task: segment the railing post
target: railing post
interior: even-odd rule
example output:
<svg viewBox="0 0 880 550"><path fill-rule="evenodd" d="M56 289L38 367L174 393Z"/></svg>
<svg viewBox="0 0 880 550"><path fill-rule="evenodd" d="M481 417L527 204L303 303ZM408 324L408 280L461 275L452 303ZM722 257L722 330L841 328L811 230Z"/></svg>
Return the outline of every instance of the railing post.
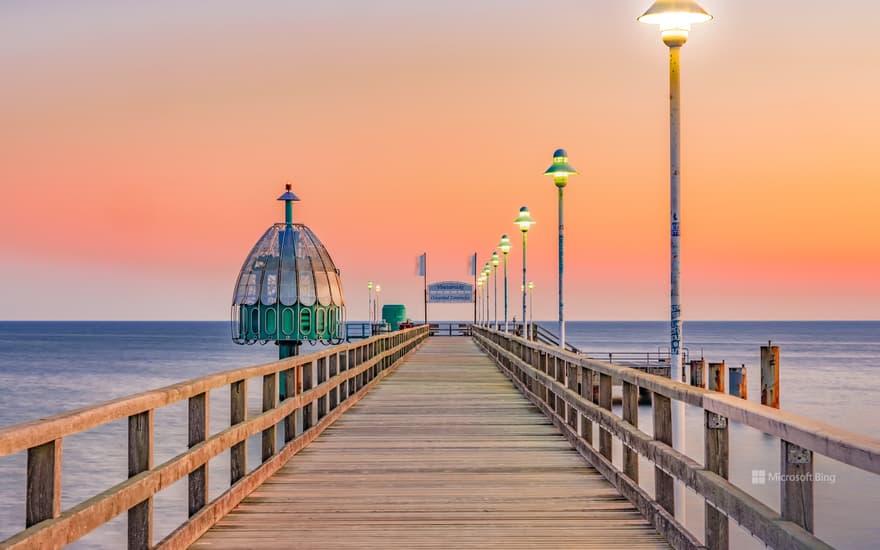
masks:
<svg viewBox="0 0 880 550"><path fill-rule="evenodd" d="M246 421L247 417L247 380L245 379L230 384L230 424L233 426ZM233 485L245 476L247 469L247 438L232 446L230 450L230 484ZM286 390L293 391L293 383L288 383Z"/></svg>
<svg viewBox="0 0 880 550"><path fill-rule="evenodd" d="M189 421L188 436L188 445L190 449L206 440L209 422L209 402L207 393L202 393L189 398L188 405L188 417ZM208 473L207 464L202 464L188 475L188 487L189 491L188 510L190 518L206 505L208 490Z"/></svg>
<svg viewBox="0 0 880 550"><path fill-rule="evenodd" d="M604 409L610 411L612 410L612 376L600 372L599 406ZM600 427L599 438L600 436L600 454L608 460L612 461L612 436L611 432L604 428Z"/></svg>
<svg viewBox="0 0 880 550"><path fill-rule="evenodd" d="M266 412L276 407L277 401L277 373L272 373L263 376L262 412ZM265 462L271 458L276 452L276 425L274 424L262 431L262 461Z"/></svg>
<svg viewBox="0 0 880 550"><path fill-rule="evenodd" d="M622 419L634 427L638 428L638 408L639 390L638 386L623 380L622 393ZM623 466L625 475L638 484L639 477L638 460L638 453L623 443L622 454Z"/></svg>
<svg viewBox="0 0 880 550"><path fill-rule="evenodd" d="M813 493L813 452L784 440L781 440L781 472L782 476L781 489L781 514L783 520L793 521L812 534L814 528Z"/></svg>
<svg viewBox="0 0 880 550"><path fill-rule="evenodd" d="M577 394L578 387L577 372L577 368L575 364L566 361L566 366L567 388ZM567 415L568 425L577 431L577 425L578 421L577 416L577 410L572 406L567 406Z"/></svg>
<svg viewBox="0 0 880 550"><path fill-rule="evenodd" d="M339 353L328 356L328 380L331 380L337 376L338 364ZM338 404L338 383L332 388L330 389L328 402L328 412L334 410Z"/></svg>
<svg viewBox="0 0 880 550"><path fill-rule="evenodd" d="M128 478L133 477L153 467L153 448L154 414L152 409L141 413L129 416L128 421ZM135 550L148 549L152 547L152 520L153 502L151 497L128 509L128 550Z"/></svg>
<svg viewBox="0 0 880 550"><path fill-rule="evenodd" d="M654 391L652 395L653 404L654 439L670 446L672 445L672 422L671 399ZM674 481L672 476L655 466L655 498L660 505L671 514L674 514L675 503L674 492Z"/></svg>
<svg viewBox="0 0 880 550"><path fill-rule="evenodd" d="M592 371L585 367L580 367L581 373L581 384L580 395L593 403L593 378ZM592 421L585 416L581 414L581 436L592 448L593 442L593 430Z"/></svg>
<svg viewBox="0 0 880 550"><path fill-rule="evenodd" d="M316 360L316 375L317 385L323 384L327 379L328 366L326 357L321 357ZM327 415L328 408L329 394L325 394L317 399L317 421Z"/></svg>
<svg viewBox="0 0 880 550"><path fill-rule="evenodd" d="M282 371L280 375L283 381L284 393L282 396L282 401L292 398L296 395L297 386L296 379L296 367ZM284 443L286 444L296 438L296 412L295 410L288 415L283 419Z"/></svg>
<svg viewBox="0 0 880 550"><path fill-rule="evenodd" d="M725 479L729 477L729 437L728 418L706 411L705 416L705 432L704 436L705 458L705 466L707 470L715 473ZM705 539L708 550L726 550L729 546L729 522L728 517L707 502L705 506Z"/></svg>

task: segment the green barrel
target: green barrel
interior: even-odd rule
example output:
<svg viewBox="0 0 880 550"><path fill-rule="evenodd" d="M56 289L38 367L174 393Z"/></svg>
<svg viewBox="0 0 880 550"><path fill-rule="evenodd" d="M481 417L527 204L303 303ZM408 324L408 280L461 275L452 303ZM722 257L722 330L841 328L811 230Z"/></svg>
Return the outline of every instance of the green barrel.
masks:
<svg viewBox="0 0 880 550"><path fill-rule="evenodd" d="M406 321L406 307L403 305L394 305L390 304L388 305L383 305L382 310L382 319L389 324L392 331L396 331L399 330L399 325Z"/></svg>

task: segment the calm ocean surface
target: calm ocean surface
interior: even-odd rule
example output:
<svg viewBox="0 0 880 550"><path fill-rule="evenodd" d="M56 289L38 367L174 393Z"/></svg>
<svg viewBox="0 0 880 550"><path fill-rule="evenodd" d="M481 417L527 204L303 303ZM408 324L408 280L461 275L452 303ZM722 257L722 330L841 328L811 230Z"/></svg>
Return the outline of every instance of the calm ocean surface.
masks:
<svg viewBox="0 0 880 550"><path fill-rule="evenodd" d="M227 322L0 322L0 426L31 420L210 373L275 360L276 346L235 346L231 341ZM759 347L770 339L781 347L781 408L880 438L880 322L685 322L684 341L692 356L749 367L749 394L752 400L759 399ZM818 456L814 471L827 475L828 482L816 483L816 534L838 548L879 548L880 478ZM65 439L62 500L65 510L125 479L127 473L126 424L124 420ZM569 341L589 352L656 351L668 339L666 322L569 322ZM778 484L752 484L752 470L779 471L779 441L734 424L731 430L731 480L778 511ZM0 541L24 526L24 453L0 458ZM156 411L156 465L186 450L186 417L185 402ZM186 479L156 496L154 540L159 541L186 518ZM125 514L76 543L77 548L120 548L125 546ZM229 426L228 389L211 392L211 434ZM702 459L702 412L688 410L688 446L694 459ZM228 453L210 462L211 499L220 494L228 485ZM702 533L702 501L692 494L688 502L688 526L696 533ZM759 544L732 525L732 548L761 548ZM249 411L259 411L260 386L249 383ZM249 468L259 464L258 435L249 446ZM641 484L652 492L651 466L641 463ZM640 427L650 433L650 408L640 408Z"/></svg>

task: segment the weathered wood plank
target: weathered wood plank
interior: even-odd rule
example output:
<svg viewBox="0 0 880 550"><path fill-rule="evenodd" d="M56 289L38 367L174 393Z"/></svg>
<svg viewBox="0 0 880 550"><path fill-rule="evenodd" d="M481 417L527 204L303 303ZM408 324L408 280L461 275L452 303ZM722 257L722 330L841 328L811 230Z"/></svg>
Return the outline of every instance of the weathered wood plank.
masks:
<svg viewBox="0 0 880 550"><path fill-rule="evenodd" d="M190 398L188 404L189 417L188 430L189 440L187 445L191 448L207 440L209 421L209 401L205 392ZM188 477L188 504L189 516L193 515L206 505L208 496L208 472L206 463L194 468Z"/></svg>
<svg viewBox="0 0 880 550"><path fill-rule="evenodd" d="M56 517L60 514L61 502L62 444L62 440L56 440L27 450L27 460L25 516L27 528L45 520Z"/></svg>
<svg viewBox="0 0 880 550"><path fill-rule="evenodd" d="M128 430L128 478L133 477L153 467L154 423L154 411L148 411L129 417ZM148 498L128 510L128 550L135 550L148 549L152 547L152 527L153 505L152 498Z"/></svg>
<svg viewBox="0 0 880 550"><path fill-rule="evenodd" d="M230 425L234 426L247 420L247 379L231 383L230 390ZM247 439L233 445L230 450L230 484L233 485L247 474ZM288 388L292 388L291 384Z"/></svg>
<svg viewBox="0 0 880 550"><path fill-rule="evenodd" d="M277 385L277 373L273 373L264 375L262 385L262 411L265 412L272 410L277 406L277 398L278 394ZM262 433L261 459L264 463L276 453L276 425L274 424L265 429Z"/></svg>
<svg viewBox="0 0 880 550"><path fill-rule="evenodd" d="M706 411L704 423L705 428L704 439L706 469L725 479L729 477L729 431L727 418ZM709 550L726 550L729 546L729 522L728 517L708 502L705 506L705 531L706 545Z"/></svg>
<svg viewBox="0 0 880 550"><path fill-rule="evenodd" d="M512 388L510 383L468 339L440 338L431 340L298 457L252 493L192 546L196 548L318 548L445 548L470 547L514 549L532 547L581 548L667 548L652 526L594 470L585 465L560 434Z"/></svg>
<svg viewBox="0 0 880 550"><path fill-rule="evenodd" d="M623 382L622 409L622 419L634 427L638 428L638 402L639 396L638 387L628 382ZM623 468L625 475L638 484L639 477L638 462L638 453L624 443L622 456L623 460Z"/></svg>

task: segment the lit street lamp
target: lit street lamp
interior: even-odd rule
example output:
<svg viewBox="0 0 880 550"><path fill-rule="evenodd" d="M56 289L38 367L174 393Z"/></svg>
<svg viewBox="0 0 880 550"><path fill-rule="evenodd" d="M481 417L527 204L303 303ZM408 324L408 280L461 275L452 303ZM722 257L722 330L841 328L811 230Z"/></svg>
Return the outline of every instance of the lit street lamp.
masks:
<svg viewBox="0 0 880 550"><path fill-rule="evenodd" d="M483 322L482 318L483 310L481 303L482 297L482 292L483 280L482 275L477 279L477 287L476 300L478 303L477 307L478 315L477 324L482 326Z"/></svg>
<svg viewBox="0 0 880 550"><path fill-rule="evenodd" d="M375 298L374 302L375 310L375 314L374 319L377 324L381 323L382 319L381 318L381 303L380 298L381 286L377 284L375 287Z"/></svg>
<svg viewBox="0 0 880 550"><path fill-rule="evenodd" d="M671 362L670 379L682 382L682 323L680 289L680 234L681 229L680 192L680 49L686 42L692 24L711 20L712 16L699 6L695 0L657 0L638 20L644 23L659 25L663 42L669 47L670 91L670 160L671 250ZM683 453L685 449L685 408L683 402L672 400L672 431L673 447ZM675 514L679 519L684 517L684 490L680 483L675 483Z"/></svg>
<svg viewBox="0 0 880 550"><path fill-rule="evenodd" d="M498 317L498 268L500 261L500 259L497 251L493 251L491 262L494 274L494 319L495 331L499 330Z"/></svg>
<svg viewBox="0 0 880 550"><path fill-rule="evenodd" d="M527 234L531 225L537 222L531 216L527 207L523 206L520 210L518 218L514 221L514 225L518 225L522 233L522 239L523 255L522 259L523 269L522 286L523 284L522 297L522 320L524 329L523 336L529 338L525 332L527 307L526 300L527 299L525 286L527 283Z"/></svg>
<svg viewBox="0 0 880 550"><path fill-rule="evenodd" d="M498 248L503 253L504 279L504 330L506 334L508 331L508 255L512 247L512 246L508 237L505 233L501 238Z"/></svg>
<svg viewBox="0 0 880 550"><path fill-rule="evenodd" d="M558 191L558 220L559 224L558 245L558 315L560 331L560 347L565 350L566 335L565 328L563 283L564 269L564 230L563 191L567 184L569 176L579 174L576 170L568 164L568 156L565 150L559 149L554 152L553 164L545 171L545 175L552 176Z"/></svg>

